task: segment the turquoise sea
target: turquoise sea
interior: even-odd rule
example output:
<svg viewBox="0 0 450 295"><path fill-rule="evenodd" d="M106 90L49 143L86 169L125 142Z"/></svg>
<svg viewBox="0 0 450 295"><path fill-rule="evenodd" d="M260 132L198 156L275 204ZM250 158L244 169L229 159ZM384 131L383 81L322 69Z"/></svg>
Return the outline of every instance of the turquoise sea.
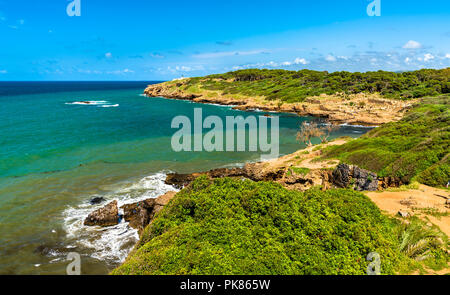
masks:
<svg viewBox="0 0 450 295"><path fill-rule="evenodd" d="M171 128L171 121L175 116L182 115L193 118L194 108L202 108L203 116L216 115L225 120L225 116L250 115L263 116L263 112L244 112L221 106L198 104L187 101L143 97L145 86L153 82L0 82L0 274L66 274L68 252L77 252L81 254L83 274L105 274L124 260L138 238L137 233L124 222L112 228L89 228L82 225L83 219L92 211L103 205L90 205L89 200L96 196L103 196L107 201L118 200L119 205L158 196L174 188L164 184L165 174L171 171L185 173L239 165L247 161L258 161L261 157L259 152L174 152L171 148L171 138L176 130ZM289 114L271 114L280 118L280 154L288 154L302 147L295 139L298 127L302 121L312 119ZM347 136L358 137L370 129L362 127L343 126L332 137ZM90 104L80 104L79 101L90 101Z"/></svg>

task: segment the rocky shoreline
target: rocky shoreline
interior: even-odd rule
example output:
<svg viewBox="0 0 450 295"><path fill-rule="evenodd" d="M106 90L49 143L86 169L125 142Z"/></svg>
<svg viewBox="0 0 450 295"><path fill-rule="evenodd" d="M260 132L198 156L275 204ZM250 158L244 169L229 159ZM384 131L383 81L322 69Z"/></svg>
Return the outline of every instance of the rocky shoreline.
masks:
<svg viewBox="0 0 450 295"><path fill-rule="evenodd" d="M146 226L153 220L154 216L166 206L172 198L176 195L176 191L170 191L156 198L151 198L141 201L121 206L120 209L123 209L124 214L119 214L119 209L117 200L112 201L105 206L94 211L88 215L84 221L84 226L96 226L107 227L116 225L122 221L122 219L129 223L130 227L138 230L139 236Z"/></svg>
<svg viewBox="0 0 450 295"><path fill-rule="evenodd" d="M403 180L390 177L382 178L371 172L358 167L330 161L314 161L322 155L322 149L313 146L279 158L265 162L247 163L242 167L213 169L209 171L187 174L171 173L166 176L165 183L177 189L183 189L198 177L204 175L212 179L226 177L243 178L255 181L274 181L289 189L304 191L313 187L317 186L324 190L335 188L351 188L358 191L374 191L381 190L391 187L397 187L404 184ZM234 109L247 111L258 110L276 112L294 113L303 116L313 116L326 118L332 122L344 124L372 126L399 120L412 104L371 97L367 97L363 95L353 97L353 104L347 103L346 107L342 107L342 99L334 97L309 98L304 103L286 104L268 103L260 99L244 98L236 99L221 95L215 95L213 99L208 93L196 94L183 91L178 86L174 87L166 82L149 86L144 92L147 97L162 97L172 99L189 100L200 103L211 103L223 105L232 105ZM146 226L150 224L158 212L162 210L177 194L174 190L156 198L152 198L118 207L117 201L112 201L105 206L91 213L84 221L84 226L99 226L106 227L116 225L124 220L141 235ZM329 145L346 143L347 139L341 139L325 144L321 144L322 148ZM123 209L123 214L119 214L119 209ZM354 105L365 106L355 108Z"/></svg>
<svg viewBox="0 0 450 295"><path fill-rule="evenodd" d="M213 179L228 177L258 181L272 181L280 184L288 189L304 191L314 187L319 187L323 190L334 188L348 188L360 191L379 191L391 187L398 187L405 184L401 179L392 177L378 177L377 174L353 165L339 164L335 161L319 159L322 154L322 149L329 145L339 145L344 143L349 139L338 139L329 143L320 145L321 149L317 149L317 146L312 146L285 156L265 162L247 163L242 167L213 169L205 172L199 172L187 174L171 173L166 176L165 183L177 189L182 189L189 186L197 177L204 176ZM92 212L84 221L84 226L100 226L105 227L117 225L124 219L132 228L137 229L140 236L145 228L150 224L158 212L176 196L176 191L170 191L156 198L151 198L138 202L123 205L119 208L116 200L112 201L105 206ZM123 210L123 214L119 214L119 209Z"/></svg>
<svg viewBox="0 0 450 295"><path fill-rule="evenodd" d="M301 116L311 116L325 118L332 122L343 124L373 126L400 120L404 114L416 101L409 101L407 102L398 100L386 99L374 94L366 94L362 93L353 95L346 96L342 94L331 95L323 95L316 97L311 97L300 103L285 103L278 101L268 101L261 97L246 97L241 95L235 96L215 91L205 90L203 89L199 92L192 93L186 89L186 80L179 80L150 85L145 89L144 94L149 97L161 97L172 99L188 100L199 103L206 103L233 106L234 109L247 111L258 110L273 112L295 113Z"/></svg>

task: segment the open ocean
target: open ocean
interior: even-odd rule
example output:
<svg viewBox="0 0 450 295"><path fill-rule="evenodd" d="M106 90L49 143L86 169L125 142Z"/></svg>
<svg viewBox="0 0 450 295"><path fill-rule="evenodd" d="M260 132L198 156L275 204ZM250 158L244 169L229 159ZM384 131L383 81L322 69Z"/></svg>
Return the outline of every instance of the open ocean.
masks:
<svg viewBox="0 0 450 295"><path fill-rule="evenodd" d="M163 183L167 172L187 173L237 165L249 161L259 161L259 152L185 152L177 153L171 150L171 137L176 130L171 128L171 121L177 114L193 118L193 108L203 108L203 116L216 115L225 120L225 116L250 115L264 115L258 112L248 113L221 106L198 104L186 101L142 97L145 87L153 82L0 82L0 274L65 274L68 263L66 257L69 252L81 253L81 269L83 274L105 274L124 260L138 238L137 232L124 222L114 227L106 228L83 227L83 220L92 211L115 199L121 205L160 195L174 189ZM270 114L280 116L280 154L287 154L303 147L295 141L297 129L302 121L311 119L288 114ZM361 127L343 126L333 137L346 136L358 137L370 129ZM89 200L96 196L103 196L107 201L99 205L90 205ZM91 101L89 105L78 104L77 101Z"/></svg>

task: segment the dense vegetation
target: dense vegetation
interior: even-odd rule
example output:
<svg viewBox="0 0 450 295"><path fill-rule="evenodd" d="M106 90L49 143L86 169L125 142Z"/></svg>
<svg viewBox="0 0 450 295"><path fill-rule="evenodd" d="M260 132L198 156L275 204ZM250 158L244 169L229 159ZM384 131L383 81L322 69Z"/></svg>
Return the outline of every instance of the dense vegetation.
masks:
<svg viewBox="0 0 450 295"><path fill-rule="evenodd" d="M299 102L310 96L316 96L322 94L332 95L338 93L346 95L361 93L378 93L388 98L407 99L450 93L450 68L440 70L426 69L416 71L399 73L382 71L361 73L337 72L332 73L308 70L297 71L257 69L242 70L220 74L211 75L204 77L192 78L187 81L186 88L195 89L219 90L226 94L238 94L250 96L263 96L270 100L279 100L287 102Z"/></svg>
<svg viewBox="0 0 450 295"><path fill-rule="evenodd" d="M369 261L365 260L369 253L374 251L380 254L382 263L381 270L383 274L391 274L413 261L406 254L402 252L396 223L381 214L379 209L363 194L349 190L332 190L324 192L314 189L305 192L291 191L273 182L256 182L226 178L213 181L201 176L188 187L181 191L145 230L139 243L125 263L114 271L113 274L313 274L365 274Z"/></svg>
<svg viewBox="0 0 450 295"><path fill-rule="evenodd" d="M431 98L425 98L411 110L407 114L401 121L388 123L374 129L356 140L351 141L343 145L330 147L325 152L325 158L337 158L346 163L354 164L377 173L381 176L391 176L400 177L405 183L414 180L433 186L445 186L450 179L450 159L449 155L450 147L450 95Z"/></svg>

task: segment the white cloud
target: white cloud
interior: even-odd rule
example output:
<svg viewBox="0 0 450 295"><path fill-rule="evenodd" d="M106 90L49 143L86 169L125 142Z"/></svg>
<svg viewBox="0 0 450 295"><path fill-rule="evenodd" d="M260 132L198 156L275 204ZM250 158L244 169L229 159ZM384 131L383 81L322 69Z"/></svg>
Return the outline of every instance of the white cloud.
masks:
<svg viewBox="0 0 450 295"><path fill-rule="evenodd" d="M134 71L126 68L127 69L121 70L109 71L105 73L109 74L113 74L117 75L130 73L134 73Z"/></svg>
<svg viewBox="0 0 450 295"><path fill-rule="evenodd" d="M450 59L450 53L448 53L445 55L445 59L446 58Z"/></svg>
<svg viewBox="0 0 450 295"><path fill-rule="evenodd" d="M412 60L408 57L406 57L404 61L406 63L408 63Z"/></svg>
<svg viewBox="0 0 450 295"><path fill-rule="evenodd" d="M196 65L198 66L177 66L173 67L169 66L168 65L167 70L174 73L177 72L187 72L200 71L204 70L204 67L200 65Z"/></svg>
<svg viewBox="0 0 450 295"><path fill-rule="evenodd" d="M292 61L276 62L272 61L268 62L248 64L237 66L232 67L232 70L238 70L252 68L263 68L267 67L276 68L292 66L297 65L305 65L309 63L305 58L299 58L297 57Z"/></svg>
<svg viewBox="0 0 450 295"><path fill-rule="evenodd" d="M154 58L165 58L165 56L159 53L151 53L150 56Z"/></svg>
<svg viewBox="0 0 450 295"><path fill-rule="evenodd" d="M433 60L435 58L432 54L428 53L426 54L424 54L424 60L425 62L431 60Z"/></svg>
<svg viewBox="0 0 450 295"><path fill-rule="evenodd" d="M307 59L301 58L297 58L294 60L294 64L302 64L304 65L308 63L306 60Z"/></svg>
<svg viewBox="0 0 450 295"><path fill-rule="evenodd" d="M418 49L422 48L422 44L418 42L413 40L410 40L402 46L404 47L402 48L407 49Z"/></svg>
<svg viewBox="0 0 450 295"><path fill-rule="evenodd" d="M111 52L107 52L105 55L106 58L112 58L112 53Z"/></svg>
<svg viewBox="0 0 450 295"><path fill-rule="evenodd" d="M336 61L336 57L332 56L333 55L329 55L328 56L327 55L325 59L326 61L335 62Z"/></svg>

